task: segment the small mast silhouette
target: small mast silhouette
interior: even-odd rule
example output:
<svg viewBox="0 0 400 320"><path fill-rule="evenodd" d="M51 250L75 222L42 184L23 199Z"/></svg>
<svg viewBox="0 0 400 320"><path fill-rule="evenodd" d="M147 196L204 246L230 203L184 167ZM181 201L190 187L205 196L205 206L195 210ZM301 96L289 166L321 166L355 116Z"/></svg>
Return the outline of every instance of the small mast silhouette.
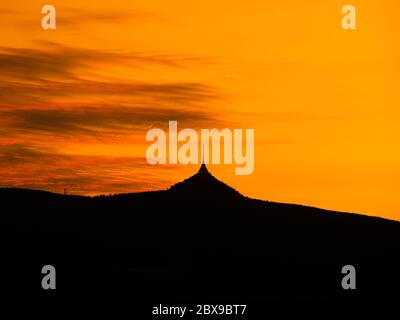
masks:
<svg viewBox="0 0 400 320"><path fill-rule="evenodd" d="M210 174L210 173L207 168L204 160L204 143L202 146L202 161L201 166L198 172L200 174Z"/></svg>

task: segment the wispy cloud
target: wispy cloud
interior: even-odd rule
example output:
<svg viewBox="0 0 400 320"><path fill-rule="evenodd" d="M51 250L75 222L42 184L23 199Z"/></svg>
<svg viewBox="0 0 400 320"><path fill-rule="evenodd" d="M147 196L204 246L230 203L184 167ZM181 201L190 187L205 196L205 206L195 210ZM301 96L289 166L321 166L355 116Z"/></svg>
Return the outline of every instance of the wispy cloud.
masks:
<svg viewBox="0 0 400 320"><path fill-rule="evenodd" d="M91 97L116 99L121 102L135 106L146 106L150 104L167 105L180 105L183 107L213 101L221 98L216 90L209 86L198 83L130 83L104 82L85 80L78 80L71 82L41 80L34 83L8 82L0 82L0 93L1 105L10 104L22 105L26 104L54 102L71 98L86 100Z"/></svg>
<svg viewBox="0 0 400 320"><path fill-rule="evenodd" d="M69 26L83 25L101 23L111 23L138 22L142 23L150 21L151 22L167 22L166 18L151 12L135 11L131 9L119 10L114 9L110 10L92 8L94 10L83 10L75 8L64 8L57 18L60 25Z"/></svg>
<svg viewBox="0 0 400 320"><path fill-rule="evenodd" d="M115 76L105 77L96 72L105 66L121 67L141 70L151 67L153 75L164 68L181 69L200 64L213 63L211 58L180 54L176 55L147 53L110 52L90 49L72 48L46 42L41 44L41 49L9 48L0 48L0 156L0 186L14 186L42 189L61 192L65 187L75 193L91 194L135 191L157 189L169 185L170 178L162 178L162 173L166 168L150 167L142 154L135 156L108 156L100 155L82 156L71 151L65 152L60 146L67 145L75 151L74 145L86 144L96 146L101 143L105 147L120 143L125 144L135 141L145 142L146 131L152 127L166 127L169 120L178 120L180 124L195 128L202 126L214 126L225 122L211 105L224 99L222 92L206 83L191 81L158 81L155 75L153 82L134 78L135 71L131 79L119 79ZM103 20L108 17L96 17Z"/></svg>
<svg viewBox="0 0 400 320"><path fill-rule="evenodd" d="M120 65L133 68L142 68L146 66L160 66L180 68L190 67L194 64L214 63L212 57L202 57L186 54L164 54L132 52L117 52L89 49L70 47L51 42L42 42L37 43L42 49L0 47L0 67L2 71L2 78L6 76L10 77L15 80L35 80L56 78L60 78L66 80L75 80L81 76L84 68L88 69L96 67L98 63Z"/></svg>
<svg viewBox="0 0 400 320"><path fill-rule="evenodd" d="M75 106L71 108L58 109L48 108L14 109L10 108L4 109L0 109L0 117L2 120L2 127L14 135L18 132L26 132L50 133L54 135L65 136L78 135L89 135L99 139L109 135L111 140L113 135L118 134L133 135L146 128L155 126L160 127L167 125L169 120L173 119L178 121L183 124L188 123L193 127L197 127L208 122L218 122L212 114L199 110L194 110L155 108L135 108L119 106L106 105L96 106L94 107L83 106L81 107Z"/></svg>
<svg viewBox="0 0 400 320"><path fill-rule="evenodd" d="M84 156L69 156L37 151L22 145L10 145L8 146L0 146L0 187L17 187L48 190L62 193L65 187L69 193L80 194L89 194L112 193L161 189L170 184L171 180L161 178L164 176L159 174L160 168L148 166L143 157L106 157Z"/></svg>

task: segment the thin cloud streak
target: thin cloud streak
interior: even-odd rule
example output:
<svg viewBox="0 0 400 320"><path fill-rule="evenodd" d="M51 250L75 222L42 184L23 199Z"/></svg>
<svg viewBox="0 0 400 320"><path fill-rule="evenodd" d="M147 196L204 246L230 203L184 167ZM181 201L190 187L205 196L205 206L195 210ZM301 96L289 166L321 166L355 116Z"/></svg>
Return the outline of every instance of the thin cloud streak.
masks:
<svg viewBox="0 0 400 320"><path fill-rule="evenodd" d="M144 158L136 157L105 157L83 156L69 156L36 151L21 145L0 146L0 187L17 187L62 192L66 188L69 193L94 195L102 193L113 193L137 191L144 191L164 188L172 181L160 178L160 168L148 166ZM25 174L20 174L22 169Z"/></svg>
<svg viewBox="0 0 400 320"><path fill-rule="evenodd" d="M198 110L194 110L155 108L134 108L104 105L93 107L76 107L68 109L46 109L42 108L34 109L12 109L0 110L0 117L3 122L3 128L9 128L9 131L51 133L55 135L90 135L99 134L103 135L110 134L124 134L129 135L136 134L144 128L148 128L156 126L161 127L168 125L168 121L172 119L176 120L183 124L188 123L193 127L197 127L210 122L218 122L214 114Z"/></svg>
<svg viewBox="0 0 400 320"><path fill-rule="evenodd" d="M215 63L214 59L210 57L203 57L185 54L163 54L132 52L117 52L89 49L70 47L51 42L40 41L39 44L42 49L0 47L0 68L2 71L2 77L8 76L15 80L34 80L47 79L52 77L72 80L76 80L82 73L83 68L92 69L99 63L115 65L121 65L132 68L142 68L145 66L160 66L176 68L184 68L199 64Z"/></svg>
<svg viewBox="0 0 400 320"><path fill-rule="evenodd" d="M28 103L56 101L62 98L75 98L86 99L89 97L97 98L106 96L133 103L140 104L154 103L167 104L178 104L185 105L221 99L215 88L203 84L197 83L131 83L105 82L85 80L78 80L71 82L66 82L42 80L35 83L5 82L0 81L0 98L3 104L17 104L19 105Z"/></svg>

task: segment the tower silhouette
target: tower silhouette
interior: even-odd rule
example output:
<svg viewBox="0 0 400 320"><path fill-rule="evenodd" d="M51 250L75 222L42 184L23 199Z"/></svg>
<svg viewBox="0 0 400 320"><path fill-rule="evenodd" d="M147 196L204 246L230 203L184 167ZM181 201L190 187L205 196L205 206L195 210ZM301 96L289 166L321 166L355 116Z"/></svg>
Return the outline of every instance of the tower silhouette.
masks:
<svg viewBox="0 0 400 320"><path fill-rule="evenodd" d="M210 174L210 173L207 168L204 160L204 144L202 144L202 159L201 166L198 172L200 174Z"/></svg>

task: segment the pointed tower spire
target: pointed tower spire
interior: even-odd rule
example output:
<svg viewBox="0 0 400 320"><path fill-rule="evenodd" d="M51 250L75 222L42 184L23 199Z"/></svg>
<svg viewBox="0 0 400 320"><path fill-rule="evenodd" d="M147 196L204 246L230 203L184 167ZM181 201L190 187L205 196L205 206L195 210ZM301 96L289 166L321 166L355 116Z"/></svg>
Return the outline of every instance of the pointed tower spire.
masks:
<svg viewBox="0 0 400 320"><path fill-rule="evenodd" d="M207 168L206 167L204 155L204 142L202 145L202 159L201 166L198 173L203 174L210 174Z"/></svg>

